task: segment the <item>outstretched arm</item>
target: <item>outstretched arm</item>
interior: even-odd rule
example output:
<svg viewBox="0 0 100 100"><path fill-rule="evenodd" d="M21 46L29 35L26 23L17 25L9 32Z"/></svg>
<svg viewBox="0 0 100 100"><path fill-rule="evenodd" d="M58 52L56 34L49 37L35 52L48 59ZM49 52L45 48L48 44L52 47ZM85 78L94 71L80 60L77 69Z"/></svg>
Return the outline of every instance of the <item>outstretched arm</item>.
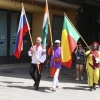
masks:
<svg viewBox="0 0 100 100"><path fill-rule="evenodd" d="M75 55L76 54L78 50L78 45L75 51Z"/></svg>
<svg viewBox="0 0 100 100"><path fill-rule="evenodd" d="M91 53L92 55L91 51L87 51L85 54L85 58L87 59L88 58Z"/></svg>

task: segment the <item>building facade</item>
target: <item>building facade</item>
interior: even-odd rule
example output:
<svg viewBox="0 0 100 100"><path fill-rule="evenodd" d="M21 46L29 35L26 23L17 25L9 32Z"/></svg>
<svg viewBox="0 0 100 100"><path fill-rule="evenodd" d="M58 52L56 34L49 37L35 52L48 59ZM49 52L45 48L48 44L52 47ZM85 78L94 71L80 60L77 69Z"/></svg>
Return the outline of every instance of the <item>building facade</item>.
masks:
<svg viewBox="0 0 100 100"><path fill-rule="evenodd" d="M24 2L24 6L25 6L26 13L31 30L32 38L35 45L35 40L37 36L41 36L42 31L42 27L44 14L44 8L45 4L46 3L33 0L0 0L0 64L13 63L17 63L28 62L30 61L30 57L29 59L27 52L29 49L31 45L30 39L28 33L27 34L24 39L23 42L23 50L20 59L16 59L13 55L14 46L17 33L20 16L21 10L21 2ZM76 25L76 15L77 9L66 7L61 6L57 5L49 4L50 21L51 23L52 32L53 40L57 39L61 39L61 34L63 23L63 16L64 12L66 13L74 25ZM48 35L47 42L48 44L50 41L50 35Z"/></svg>

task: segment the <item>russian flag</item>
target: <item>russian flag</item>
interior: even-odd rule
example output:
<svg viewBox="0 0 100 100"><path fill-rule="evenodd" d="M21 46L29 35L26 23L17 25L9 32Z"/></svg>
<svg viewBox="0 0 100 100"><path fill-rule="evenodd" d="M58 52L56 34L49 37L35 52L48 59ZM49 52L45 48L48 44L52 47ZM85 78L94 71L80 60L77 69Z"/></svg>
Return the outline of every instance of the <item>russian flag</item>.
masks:
<svg viewBox="0 0 100 100"><path fill-rule="evenodd" d="M23 39L26 34L26 32L30 31L30 29L27 19L24 8L23 3L22 5L22 9L20 19L18 30L15 44L14 49L14 53L13 53L15 57L19 59L20 57L21 52L23 44Z"/></svg>

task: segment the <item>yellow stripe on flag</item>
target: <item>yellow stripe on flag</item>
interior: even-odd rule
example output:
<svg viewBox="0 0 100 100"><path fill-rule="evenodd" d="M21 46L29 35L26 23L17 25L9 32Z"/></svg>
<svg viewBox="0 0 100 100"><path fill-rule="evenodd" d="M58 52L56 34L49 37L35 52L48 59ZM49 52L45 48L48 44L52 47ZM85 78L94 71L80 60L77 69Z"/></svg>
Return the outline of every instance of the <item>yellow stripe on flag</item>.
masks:
<svg viewBox="0 0 100 100"><path fill-rule="evenodd" d="M66 29L65 29L63 30L62 31L62 36L61 45L62 51L61 49L62 55L61 53L62 57L63 62L68 62L71 58L71 53L68 39L68 34Z"/></svg>

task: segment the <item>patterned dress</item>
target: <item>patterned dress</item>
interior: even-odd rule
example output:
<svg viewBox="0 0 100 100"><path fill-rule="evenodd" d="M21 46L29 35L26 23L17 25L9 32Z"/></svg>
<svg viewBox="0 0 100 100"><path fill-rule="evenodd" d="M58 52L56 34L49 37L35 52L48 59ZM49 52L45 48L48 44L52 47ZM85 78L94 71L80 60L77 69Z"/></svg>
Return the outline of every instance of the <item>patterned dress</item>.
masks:
<svg viewBox="0 0 100 100"><path fill-rule="evenodd" d="M76 64L79 64L84 65L85 60L84 51L82 50L80 51L79 49L76 54Z"/></svg>

